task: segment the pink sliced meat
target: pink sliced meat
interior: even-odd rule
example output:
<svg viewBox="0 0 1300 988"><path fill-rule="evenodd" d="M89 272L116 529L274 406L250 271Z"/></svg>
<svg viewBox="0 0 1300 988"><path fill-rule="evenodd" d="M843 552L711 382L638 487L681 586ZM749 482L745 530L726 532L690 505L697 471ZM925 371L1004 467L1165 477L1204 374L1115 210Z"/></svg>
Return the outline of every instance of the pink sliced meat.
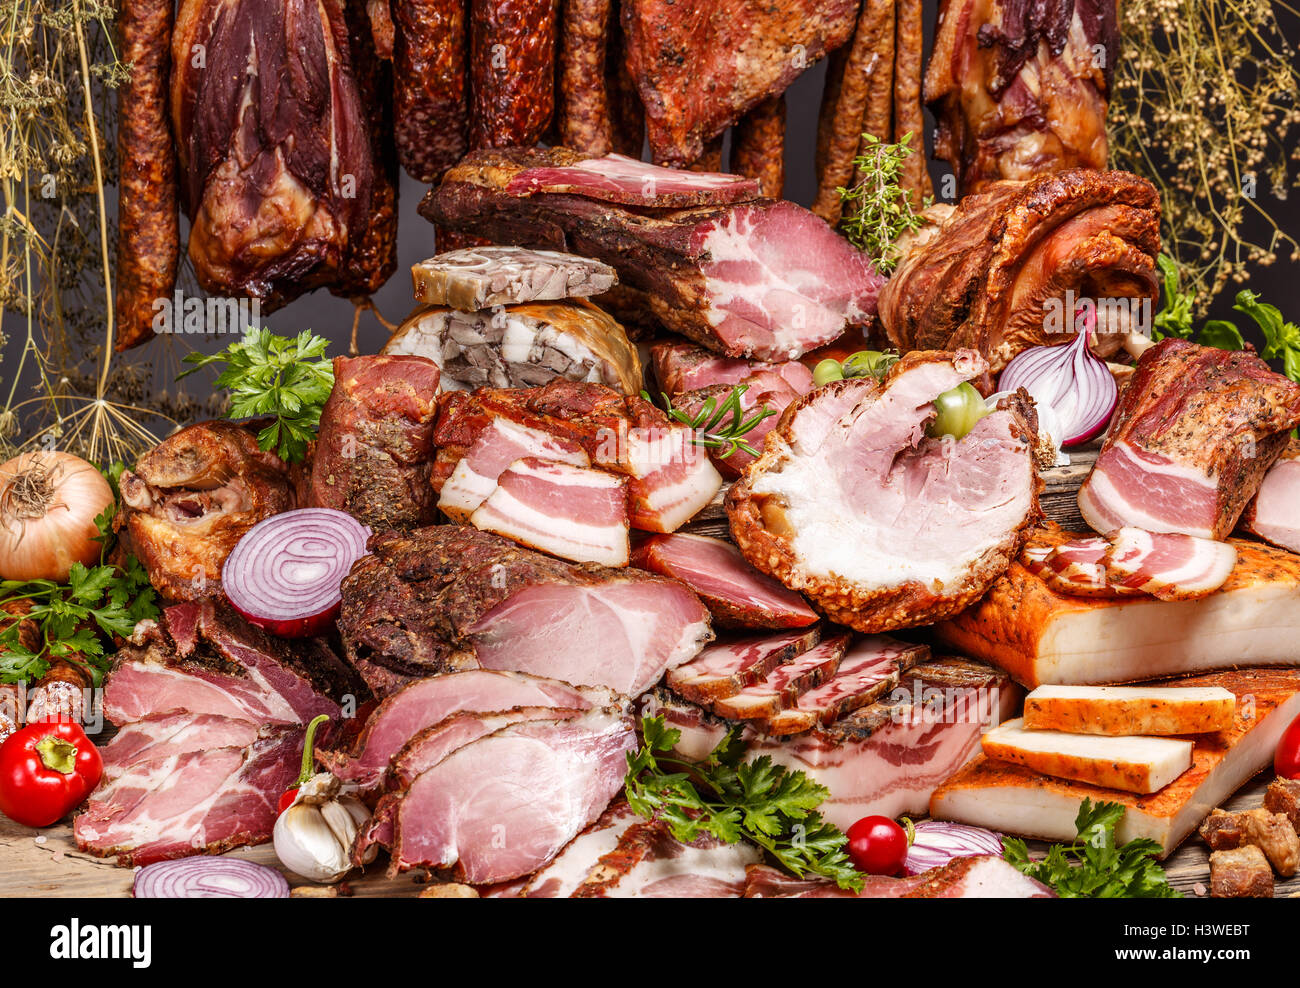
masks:
<svg viewBox="0 0 1300 988"><path fill-rule="evenodd" d="M331 697L357 692L354 676L320 639L291 640L275 638L247 623L226 606L210 600L167 607L159 624L142 626L132 643L120 650L104 685L104 716L120 726L157 714L178 711L219 716L262 724L299 724L325 713L337 722L341 707Z"/></svg>
<svg viewBox="0 0 1300 988"><path fill-rule="evenodd" d="M524 457L540 457L553 462L568 463L580 467L589 466L589 458L576 442L502 418L494 418L487 424L441 488L438 504L439 510L454 521L467 522L472 514L495 490L501 473L513 463Z"/></svg>
<svg viewBox="0 0 1300 988"><path fill-rule="evenodd" d="M817 645L821 636L820 628L815 628L774 636L754 636L718 642L706 646L695 659L668 672L666 682L670 689L688 700L707 705L715 700L735 695L745 688L761 681L780 664L788 662Z"/></svg>
<svg viewBox="0 0 1300 988"><path fill-rule="evenodd" d="M523 589L484 615L470 630L479 664L485 669L507 669L539 675L549 675L578 685L604 686L633 698L645 692L669 670L693 658L711 635L708 612L690 590L669 580L661 583L626 582L580 587L541 584Z"/></svg>
<svg viewBox="0 0 1300 988"><path fill-rule="evenodd" d="M105 780L111 780L124 773L137 763L165 756L172 756L224 747L246 747L254 742L259 734L259 726L249 721L211 715L196 715L185 712L174 712L144 718L120 728L107 745L100 747Z"/></svg>
<svg viewBox="0 0 1300 988"><path fill-rule="evenodd" d="M757 199L761 193L757 181L730 174L690 171L657 166L614 153L588 158L567 166L527 168L513 176L505 187L507 194L526 196L539 193L561 193L649 208L679 207L727 204Z"/></svg>
<svg viewBox="0 0 1300 988"><path fill-rule="evenodd" d="M940 867L911 877L867 876L860 894L845 890L825 879L798 879L767 865L756 865L748 869L745 897L780 898L854 898L1043 898L1055 896L1046 886L1024 875L1012 865L996 855L977 855L957 858Z"/></svg>
<svg viewBox="0 0 1300 988"><path fill-rule="evenodd" d="M408 787L420 774L439 762L450 753L471 742L512 724L533 720L553 720L578 715L588 707L569 709L550 706L527 706L499 712L484 713L467 711L455 713L432 726L419 731L393 756L388 774L389 784L400 789Z"/></svg>
<svg viewBox="0 0 1300 988"><path fill-rule="evenodd" d="M628 478L602 471L528 456L514 462L498 476L496 489L472 514L469 521L480 530L494 532L520 544L575 562L591 562L609 566L626 566L629 560Z"/></svg>
<svg viewBox="0 0 1300 988"><path fill-rule="evenodd" d="M1237 550L1227 543L1180 534L1154 533L1135 528L1122 528L1113 536L1105 559L1106 573L1110 582L1128 589L1143 591L1163 600L1182 600L1203 597L1217 590L1227 579L1236 564Z"/></svg>
<svg viewBox="0 0 1300 988"><path fill-rule="evenodd" d="M614 848L592 864L591 872L571 895L577 898L740 898L744 893L746 868L761 861L761 852L753 845L743 842L728 845L706 834L688 844L676 840L662 821L637 820L625 829Z"/></svg>
<svg viewBox="0 0 1300 988"><path fill-rule="evenodd" d="M763 451L765 436L776 427L784 410L801 395L776 371L757 371L737 383L746 389L739 395L739 405L745 418L766 410L774 413L753 425L744 435L743 442L759 454ZM678 395L674 402L677 407L690 414L700 414L711 399L715 409L728 400L735 385L715 385ZM756 459L756 455L740 447L728 451L711 447L709 452L714 464L723 475L734 479L742 474L745 468Z"/></svg>
<svg viewBox="0 0 1300 988"><path fill-rule="evenodd" d="M1109 541L1103 538L1075 539L1046 550L1042 571L1038 574L1055 592L1067 595L1106 598L1129 596L1140 592L1111 582L1108 577L1105 560L1111 546Z"/></svg>
<svg viewBox="0 0 1300 988"><path fill-rule="evenodd" d="M641 544L634 554L634 565L682 581L704 601L717 624L734 628L771 628L806 627L820 620L801 595L753 568L732 544L716 539L694 535L676 533L651 537Z"/></svg>
<svg viewBox="0 0 1300 988"><path fill-rule="evenodd" d="M73 830L79 849L102 857L116 856L120 865L133 866L199 853L222 853L234 847L268 841L276 818L278 797L297 777L304 733L301 728L271 728L247 747L229 746L164 755L132 764L128 770L99 787L74 821Z"/></svg>
<svg viewBox="0 0 1300 988"><path fill-rule="evenodd" d="M1293 439L1283 454L1267 472L1254 498L1250 501L1242 515L1241 526L1244 530L1274 545L1300 553L1300 440Z"/></svg>
<svg viewBox="0 0 1300 988"><path fill-rule="evenodd" d="M591 825L570 842L556 858L529 879L519 893L523 897L550 898L568 898L575 892L604 855L615 850L627 826L641 819L626 802L619 801L614 803Z"/></svg>
<svg viewBox="0 0 1300 988"><path fill-rule="evenodd" d="M628 501L631 525L644 531L671 533L685 524L709 503L721 485L721 478L704 448L695 444L691 430L682 427L638 426L627 431L615 441L625 452L618 457L617 463L601 463L629 475Z"/></svg>
<svg viewBox="0 0 1300 988"><path fill-rule="evenodd" d="M1288 444L1290 430L1300 423L1300 386L1275 372L1252 350L1226 351L1171 337L1146 350L1120 400L1099 456L1078 494L1080 513L1092 528L1105 536L1126 527L1219 540L1227 537L1269 469Z"/></svg>
<svg viewBox="0 0 1300 988"><path fill-rule="evenodd" d="M570 709L585 709L619 702L608 690L577 687L557 680L514 672L470 670L419 679L386 697L371 714L349 753L319 749L316 755L322 766L343 780L370 789L380 784L393 756L422 731L460 712L487 712L537 706Z"/></svg>
<svg viewBox="0 0 1300 988"><path fill-rule="evenodd" d="M397 810L391 874L417 867L448 869L460 880L475 884L500 882L531 873L546 865L580 832L598 818L623 785L627 755L637 744L631 718L619 710L593 710L577 718L560 721L536 721L512 725L456 750L417 778L404 794Z"/></svg>
<svg viewBox="0 0 1300 988"><path fill-rule="evenodd" d="M716 700L712 705L713 713L729 719L745 720L758 719L767 720L782 710L795 704L802 694L820 685L836 672L850 640L850 635L839 635L822 641L818 646L791 660L776 667L761 681L745 688L733 696Z"/></svg>
<svg viewBox="0 0 1300 988"><path fill-rule="evenodd" d="M768 734L778 736L797 734L811 729L820 724L829 724L846 714L875 701L898 684L901 674L929 657L929 647L922 645L913 645L885 636L867 636L849 648L834 675L821 685L801 695L794 704L768 719L761 727Z"/></svg>
<svg viewBox="0 0 1300 988"><path fill-rule="evenodd" d="M671 396L717 385L734 385L761 371L771 371L781 376L792 389L802 396L813 389L812 372L798 360L776 363L721 357L699 346L688 343L663 343L651 347L652 362L660 390Z"/></svg>

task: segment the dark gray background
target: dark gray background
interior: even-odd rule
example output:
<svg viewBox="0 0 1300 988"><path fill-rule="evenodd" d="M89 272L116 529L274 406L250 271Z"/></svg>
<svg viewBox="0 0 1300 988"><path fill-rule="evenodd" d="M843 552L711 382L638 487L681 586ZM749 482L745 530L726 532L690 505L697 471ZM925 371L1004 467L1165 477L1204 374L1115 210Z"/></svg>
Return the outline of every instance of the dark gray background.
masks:
<svg viewBox="0 0 1300 988"><path fill-rule="evenodd" d="M816 185L813 166L816 126L825 72L824 60L802 75L787 92L786 197L805 206L812 201ZM392 323L400 322L413 307L408 267L435 252L433 227L417 214L416 206L427 188L403 174L399 198L398 270L372 300L381 314ZM353 321L353 306L322 289L299 299L262 320L276 332L288 335L307 328L332 340L330 354L345 354ZM211 352L228 344L230 336L182 336L157 339L117 358L149 369L156 389L176 389L172 381L184 354L194 349ZM1281 308L1286 317L1300 322L1300 299L1295 288L1300 281L1300 260L1285 257L1272 267L1254 269L1247 285ZM1269 201L1268 208L1290 234L1300 236L1300 196L1295 189L1289 202ZM361 352L375 352L386 340L388 331L369 313L362 313L358 345ZM1233 286L1215 302L1211 316L1234 319L1258 345L1260 340L1247 319L1232 312ZM187 392L202 399L210 395L211 374L206 372L182 383ZM12 332L6 354L0 365L0 381L6 381L16 366L15 337ZM937 9L937 0L926 3L926 53L928 57ZM946 163L930 161L930 169L937 189L942 176L949 171ZM1285 14L1287 32L1295 36L1300 20ZM926 146L931 150L933 121L927 113ZM193 290L192 275L182 281ZM1272 197L1272 191L1262 188L1263 195Z"/></svg>

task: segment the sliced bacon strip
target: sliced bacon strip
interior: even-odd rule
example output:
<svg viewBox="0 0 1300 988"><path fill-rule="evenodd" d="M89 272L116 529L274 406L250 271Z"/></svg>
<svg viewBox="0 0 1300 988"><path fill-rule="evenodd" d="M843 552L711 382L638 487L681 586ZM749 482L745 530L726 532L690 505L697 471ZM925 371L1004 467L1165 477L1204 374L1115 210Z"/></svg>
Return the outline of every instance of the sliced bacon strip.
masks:
<svg viewBox="0 0 1300 988"><path fill-rule="evenodd" d="M619 154L611 153L600 157L587 158L566 166L528 168L515 174L504 187L510 195L528 196L538 193L560 193L636 206L662 208L728 204L750 201L760 196L759 182L738 175L710 172L694 172L652 165Z"/></svg>
<svg viewBox="0 0 1300 988"><path fill-rule="evenodd" d="M851 636L844 634L825 640L815 648L771 671L765 679L732 696L715 701L712 707L714 713L730 719L767 720L798 702L800 696L824 682L837 671Z"/></svg>
<svg viewBox="0 0 1300 988"><path fill-rule="evenodd" d="M688 700L707 705L716 700L732 696L762 680L780 664L788 662L817 645L821 636L820 627L771 637L748 637L709 645L693 660L667 672L667 684L672 690Z"/></svg>
<svg viewBox="0 0 1300 988"><path fill-rule="evenodd" d="M1112 544L1105 557L1107 576L1113 584L1146 592L1162 600L1186 600L1207 596L1224 584L1236 564L1237 550L1229 544L1182 534L1154 533L1135 528L1122 528L1112 538Z"/></svg>
<svg viewBox="0 0 1300 988"><path fill-rule="evenodd" d="M795 704L769 719L763 729L770 735L784 736L810 730L819 724L829 724L845 714L874 702L898 684L902 672L929 658L929 646L906 643L887 636L866 636L848 651L835 674L822 685L800 696Z"/></svg>
<svg viewBox="0 0 1300 988"><path fill-rule="evenodd" d="M818 615L799 594L752 567L734 546L721 540L695 535L677 533L654 536L640 545L633 556L636 566L676 579L690 587L705 603L717 624L725 627L760 628L804 627L818 622Z"/></svg>
<svg viewBox="0 0 1300 988"><path fill-rule="evenodd" d="M1068 595L1110 598L1129 596L1137 591L1114 585L1108 581L1104 560L1111 544L1104 538L1088 538L1070 541L1049 550L1043 562L1042 578L1054 591Z"/></svg>
<svg viewBox="0 0 1300 988"><path fill-rule="evenodd" d="M529 457L514 461L498 478L496 489L471 516L470 522L481 530L494 532L522 545L577 562L591 562L611 566L626 566L629 560L629 528L627 504L627 478L591 468Z"/></svg>

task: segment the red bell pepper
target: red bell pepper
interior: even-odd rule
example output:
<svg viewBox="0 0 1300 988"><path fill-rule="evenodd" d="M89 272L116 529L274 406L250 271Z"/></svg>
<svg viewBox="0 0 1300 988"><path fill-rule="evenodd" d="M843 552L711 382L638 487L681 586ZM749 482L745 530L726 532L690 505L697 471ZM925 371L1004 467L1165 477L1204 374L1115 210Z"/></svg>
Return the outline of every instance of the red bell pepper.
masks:
<svg viewBox="0 0 1300 988"><path fill-rule="evenodd" d="M103 772L103 763L99 752L78 724L68 721L53 721L33 724L11 734L0 746L0 812L20 824L37 828L49 826L57 822L79 805L99 783Z"/></svg>
<svg viewBox="0 0 1300 988"><path fill-rule="evenodd" d="M1300 778L1300 717L1297 717L1283 734L1275 753L1275 771L1278 776L1290 779Z"/></svg>

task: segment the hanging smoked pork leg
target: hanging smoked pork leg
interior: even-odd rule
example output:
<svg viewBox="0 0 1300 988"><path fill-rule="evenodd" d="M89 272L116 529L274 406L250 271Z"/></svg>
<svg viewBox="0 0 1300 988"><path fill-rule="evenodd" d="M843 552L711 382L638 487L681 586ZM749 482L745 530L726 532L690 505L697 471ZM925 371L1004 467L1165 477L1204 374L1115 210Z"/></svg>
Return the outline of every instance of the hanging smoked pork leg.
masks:
<svg viewBox="0 0 1300 988"><path fill-rule="evenodd" d="M890 370L882 383L860 378L832 383L793 402L766 440L764 453L728 492L727 507L733 538L750 563L808 597L830 619L866 633L927 624L957 612L979 598L1015 557L1038 513L1037 492L1041 485L1034 466L1037 425L1032 405L1022 391L1003 400L961 440L932 439L923 434L937 396L984 373L987 365L977 352L909 352Z"/></svg>
<svg viewBox="0 0 1300 988"><path fill-rule="evenodd" d="M944 0L940 7L935 43L924 77L924 98L938 121L935 156L951 162L961 196L980 190L998 179L1023 179L1075 167L1104 168L1108 157L1105 118L1115 60L1119 57L1117 0L1063 0L1053 3L1007 3L994 0Z"/></svg>
<svg viewBox="0 0 1300 988"><path fill-rule="evenodd" d="M1074 169L1025 182L1000 181L962 199L937 231L918 238L879 295L879 318L891 342L902 351L972 347L985 355L994 374L1026 347L1069 340L1073 319L1064 309L1066 296L1097 301L1097 339L1092 346L1104 356L1115 351L1128 333L1138 329L1144 303L1149 317L1157 296L1155 259L1160 247L1158 194L1149 181L1127 172ZM1049 317L1054 303L1059 313L1056 333Z"/></svg>
<svg viewBox="0 0 1300 988"><path fill-rule="evenodd" d="M395 258L395 198L390 175L375 153L388 139L375 132L382 123L369 30L359 0L350 7L338 0L309 4L302 0L242 0L224 5L211 0L183 0L173 37L172 122L181 168L181 202L191 221L189 253L201 285L211 294L258 297L264 308L274 308L304 292L327 285L348 296L372 290L390 274Z"/></svg>

